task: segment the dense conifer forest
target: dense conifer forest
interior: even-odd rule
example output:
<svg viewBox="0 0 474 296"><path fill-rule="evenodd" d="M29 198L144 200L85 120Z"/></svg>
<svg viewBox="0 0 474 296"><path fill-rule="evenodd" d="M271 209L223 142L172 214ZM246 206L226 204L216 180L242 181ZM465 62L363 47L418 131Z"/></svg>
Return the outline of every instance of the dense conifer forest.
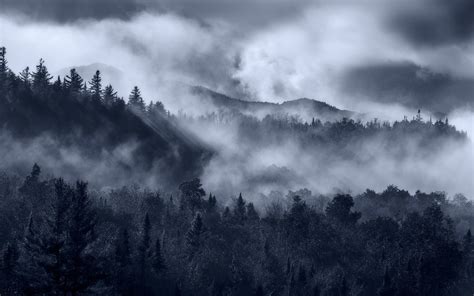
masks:
<svg viewBox="0 0 474 296"><path fill-rule="evenodd" d="M367 162L370 156L363 153L365 143L378 139L384 152L402 158L414 147L399 144L409 139L423 155L431 153L448 142L461 143L468 141L466 134L457 130L447 120L424 120L419 111L414 118L390 123L373 120L365 123L347 118L331 122L321 122L317 117L308 122L292 116L270 115L260 118L239 112L219 111L200 116L173 114L160 102L145 104L138 87L133 88L127 102L118 96L111 85L103 86L99 70L88 82L73 69L66 78L52 77L42 59L32 72L28 67L18 75L7 68L6 49L0 50L0 121L3 144L8 148L42 144L52 156L29 163L23 161L2 168L0 176L0 295L321 295L334 296L357 295L472 295L474 291L474 244L471 231L474 227L474 203L462 194L450 196L443 192L410 192L392 185L380 192L368 189L360 195L343 192L319 194L303 189L296 191L287 190L282 198L256 204L253 196L246 196L237 191L231 196L218 196L203 187L199 178L204 164L218 152L187 129L190 125L206 131L210 126L236 126L241 143L259 145L278 145L283 137L299 143L307 150L328 149L338 158ZM110 175L98 175L75 182L69 177L80 162L69 164L68 178L64 178L65 170L42 172L42 167L68 149L77 149L81 159L102 162L106 157ZM120 168L129 184L104 187L99 184L115 178L113 170ZM120 156L120 146L134 144L126 162ZM139 177L158 173L166 177L146 182ZM139 167L142 175L132 174Z"/></svg>

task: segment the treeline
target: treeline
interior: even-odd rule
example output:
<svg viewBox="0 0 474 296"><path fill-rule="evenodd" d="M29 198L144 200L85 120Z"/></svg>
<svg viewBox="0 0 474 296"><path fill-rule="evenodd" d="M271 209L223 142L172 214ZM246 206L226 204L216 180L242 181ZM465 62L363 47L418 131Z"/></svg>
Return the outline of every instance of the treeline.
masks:
<svg viewBox="0 0 474 296"><path fill-rule="evenodd" d="M179 121L216 127L237 126L239 138L250 143L263 144L283 142L291 139L310 147L321 147L341 149L354 149L354 146L374 139L386 144L386 147L395 147L399 148L411 141L427 150L431 149L435 150L437 146L454 141L462 142L467 140L467 134L462 131L458 131L455 126L451 125L447 118L434 121L432 119L424 120L420 112L410 120L406 117L402 120L391 123L386 121L382 122L376 119L367 122L346 118L336 121L323 122L315 117L309 122L305 121L298 117L285 114L277 114L267 115L262 119L235 111L220 110L203 116L194 117L181 113L177 115Z"/></svg>
<svg viewBox="0 0 474 296"><path fill-rule="evenodd" d="M269 204L265 209L256 207L241 195L224 204L219 197L206 193L197 179L182 183L174 193L152 191L134 186L115 189L108 192L88 192L86 183L67 184L63 179L42 179L40 167L36 165L25 179L3 173L0 178L0 233L1 261L0 294L5 295L307 295L470 295L474 292L474 245L471 232L466 226L474 220L473 203L462 196L450 201L441 193L417 193L413 195L392 186L380 194L369 190L356 198L346 194L318 198L325 200L323 208L315 206L316 202L298 194L308 191L290 192L287 205L280 203ZM457 236L456 228L465 230Z"/></svg>

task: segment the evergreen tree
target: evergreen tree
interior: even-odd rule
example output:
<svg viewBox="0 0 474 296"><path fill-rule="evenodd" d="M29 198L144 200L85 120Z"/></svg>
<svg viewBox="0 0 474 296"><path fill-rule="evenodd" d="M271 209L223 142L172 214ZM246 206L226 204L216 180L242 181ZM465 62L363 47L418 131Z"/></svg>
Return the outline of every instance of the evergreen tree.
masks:
<svg viewBox="0 0 474 296"><path fill-rule="evenodd" d="M0 81L2 81L7 78L6 77L8 73L8 63L6 57L6 48L4 47L0 47Z"/></svg>
<svg viewBox="0 0 474 296"><path fill-rule="evenodd" d="M6 295L14 295L18 290L19 285L18 278L18 268L19 252L18 247L15 240L12 242L7 244L7 245L3 252L2 265L1 263L0 292Z"/></svg>
<svg viewBox="0 0 474 296"><path fill-rule="evenodd" d="M237 222L239 223L243 223L246 218L246 203L242 196L242 195L240 192L238 199L237 197L236 203L234 209L234 216Z"/></svg>
<svg viewBox="0 0 474 296"><path fill-rule="evenodd" d="M71 93L76 93L74 94L80 93L83 89L84 86L82 77L78 74L75 68L71 68L69 75L66 76L64 84L65 88Z"/></svg>
<svg viewBox="0 0 474 296"><path fill-rule="evenodd" d="M31 214L25 232L20 260L20 270L19 272L21 281L23 282L23 289L26 295L32 295L51 291L50 280L47 271L44 267L45 252L43 244L41 240L40 235L35 226L33 216Z"/></svg>
<svg viewBox="0 0 474 296"><path fill-rule="evenodd" d="M9 73L8 64L6 57L6 48L4 47L0 47L0 91L2 91L2 93L0 93L0 95L3 94L3 90L5 90L8 84L7 80L8 80Z"/></svg>
<svg viewBox="0 0 474 296"><path fill-rule="evenodd" d="M63 86L60 76L58 76L56 80L53 84L53 90L57 93L61 92L62 90L62 86Z"/></svg>
<svg viewBox="0 0 474 296"><path fill-rule="evenodd" d="M117 99L117 92L113 89L112 85L108 84L105 88L103 96L103 99L106 106L112 106Z"/></svg>
<svg viewBox="0 0 474 296"><path fill-rule="evenodd" d="M25 241L23 246L22 275L26 290L26 294L46 293L55 294L61 294L67 291L67 284L66 263L67 257L64 251L64 246L66 242L67 215L71 196L71 190L61 178L55 181L55 192L49 206L48 210L43 218L44 224L40 232L35 229L32 215L30 219L25 236Z"/></svg>
<svg viewBox="0 0 474 296"><path fill-rule="evenodd" d="M95 212L92 206L91 201L87 192L87 183L78 181L72 198L68 219L67 238L65 246L65 253L67 257L67 289L72 295L76 295L85 292L93 286L99 279L99 272L97 269L97 259L92 252L92 246L97 238L95 233L96 219Z"/></svg>
<svg viewBox="0 0 474 296"><path fill-rule="evenodd" d="M157 238L155 244L155 248L152 260L152 265L156 273L159 274L164 270L166 269L165 261L164 260L161 249L161 244L159 238Z"/></svg>
<svg viewBox="0 0 474 296"><path fill-rule="evenodd" d="M22 197L24 202L28 205L33 209L44 208L46 200L46 196L48 189L46 182L40 181L41 168L35 163L32 168L31 173L26 177L24 182L18 190Z"/></svg>
<svg viewBox="0 0 474 296"><path fill-rule="evenodd" d="M115 265L116 267L114 272L115 274L114 279L115 291L117 295L132 295L133 291L133 282L131 266L131 252L129 240L129 236L128 232L125 227L119 234L115 242Z"/></svg>
<svg viewBox="0 0 474 296"><path fill-rule="evenodd" d="M29 68L30 67L26 67L25 69L20 72L20 79L23 84L25 87L29 87L31 83L31 74Z"/></svg>
<svg viewBox="0 0 474 296"><path fill-rule="evenodd" d="M151 246L151 225L148 213L146 213L143 223L140 235L141 235L140 240L138 247L137 260L137 290L137 294L144 295L148 295L150 292L150 284L151 280L150 277L151 259L152 255Z"/></svg>
<svg viewBox="0 0 474 296"><path fill-rule="evenodd" d="M474 255L474 243L472 237L471 230L469 229L463 238L463 243L462 248L463 246L463 252L468 259Z"/></svg>
<svg viewBox="0 0 474 296"><path fill-rule="evenodd" d="M132 90L130 95L129 98L128 105L134 108L139 111L144 112L145 112L145 104L143 98L141 97L141 93L138 87L136 85Z"/></svg>
<svg viewBox="0 0 474 296"><path fill-rule="evenodd" d="M197 210L202 208L202 201L203 203L202 197L206 194L199 179L196 178L190 181L186 182L179 185L179 189L181 193L181 202L183 207L190 209L193 214Z"/></svg>
<svg viewBox="0 0 474 296"><path fill-rule="evenodd" d="M382 286L378 291L377 295L382 296L395 296L396 294L396 290L392 287L391 280L390 276L388 272L388 268L387 270L386 268L383 281Z"/></svg>
<svg viewBox="0 0 474 296"><path fill-rule="evenodd" d="M99 70L98 69L92 78L89 84L90 84L90 88L91 92L93 98L97 100L101 100L103 91L101 81L102 81L101 74Z"/></svg>
<svg viewBox="0 0 474 296"><path fill-rule="evenodd" d="M256 221L254 220L259 220L259 215L254 206L251 202L247 204L246 211L246 216L247 216L249 220Z"/></svg>
<svg viewBox="0 0 474 296"><path fill-rule="evenodd" d="M199 249L201 242L202 235L204 231L204 228L202 220L200 213L197 213L193 221L192 222L191 227L186 234L186 244L188 249L189 257L192 258Z"/></svg>
<svg viewBox="0 0 474 296"><path fill-rule="evenodd" d="M44 59L40 59L39 63L36 67L36 70L32 75L33 84L32 85L34 90L38 93L43 93L41 92L47 91L46 90L50 84L52 77L49 73L47 68L44 63Z"/></svg>

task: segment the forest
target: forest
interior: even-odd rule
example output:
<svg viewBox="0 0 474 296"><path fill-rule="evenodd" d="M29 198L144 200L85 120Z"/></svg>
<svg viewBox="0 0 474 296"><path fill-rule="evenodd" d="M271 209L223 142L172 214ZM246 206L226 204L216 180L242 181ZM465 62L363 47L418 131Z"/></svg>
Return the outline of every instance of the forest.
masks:
<svg viewBox="0 0 474 296"><path fill-rule="evenodd" d="M235 191L229 196L220 196L207 189L200 178L203 168L219 151L197 136L189 126L205 131L215 125L236 127L239 142L255 145L278 145L284 139L290 139L309 150L324 149L332 151L336 158L366 161L367 155L353 153L368 141L381 140L383 152L401 158L406 157L412 148L398 144L410 139L421 152L429 154L447 142L462 143L468 141L466 133L458 131L447 119L424 120L419 111L414 118L390 123L373 120L365 123L349 118L324 123L316 117L309 123L294 116L268 115L261 119L238 112L219 111L196 117L169 112L161 102L146 104L137 86L132 90L127 102L116 93L111 85L102 86L100 71L87 82L73 69L64 79L51 77L42 59L32 72L27 68L17 75L8 68L5 49L0 49L0 119L3 151L12 150L16 147L41 147L51 155L40 155L31 163L27 153L3 159L0 169L0 295L306 295L344 296L349 295L470 295L474 294L474 244L471 231L474 226L474 203L462 194L451 196L441 191L412 193L392 185L379 192L369 189L359 195L341 191L328 194L313 193L307 189L293 191L288 188L281 198L257 204L254 197ZM78 161L55 167L49 164L52 159L59 160L64 151L78 151ZM92 169L104 161L108 171L92 174ZM133 147L125 153L120 148L131 143ZM119 177L125 182L113 183ZM84 162L92 164L78 168Z"/></svg>

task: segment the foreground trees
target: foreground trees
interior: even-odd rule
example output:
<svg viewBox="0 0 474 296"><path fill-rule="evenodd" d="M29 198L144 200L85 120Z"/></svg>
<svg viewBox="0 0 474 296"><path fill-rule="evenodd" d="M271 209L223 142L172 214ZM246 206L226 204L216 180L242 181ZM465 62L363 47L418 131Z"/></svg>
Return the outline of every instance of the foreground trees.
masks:
<svg viewBox="0 0 474 296"><path fill-rule="evenodd" d="M457 216L456 212L474 206L464 199L461 209L455 202L442 201L437 193L411 195L392 187L379 194L372 191L355 199L349 195L337 195L326 205L324 213L311 205L315 202L293 194L289 197L289 207L278 214L273 209L262 214L240 193L229 207L223 207L215 195L204 198L205 192L198 179L183 183L179 189L181 200L132 187L120 199L134 199L136 206L129 202L129 207L116 207L117 195L112 200L107 193L89 194L85 182L78 182L73 186L61 179L43 180L39 166L35 165L24 181L12 185L6 175L1 179L0 186L15 188L0 199L0 215L5 216L15 213L19 222L10 225L1 238L0 293L7 295L83 295L88 294L129 295L247 295L470 295L474 289L474 249L470 229L459 235L455 225L467 225L474 220L474 214ZM395 215L365 219L365 215L389 203L400 195L420 210L412 212L401 209ZM446 212L454 213L454 219L449 217ZM457 223L462 216L463 223Z"/></svg>

